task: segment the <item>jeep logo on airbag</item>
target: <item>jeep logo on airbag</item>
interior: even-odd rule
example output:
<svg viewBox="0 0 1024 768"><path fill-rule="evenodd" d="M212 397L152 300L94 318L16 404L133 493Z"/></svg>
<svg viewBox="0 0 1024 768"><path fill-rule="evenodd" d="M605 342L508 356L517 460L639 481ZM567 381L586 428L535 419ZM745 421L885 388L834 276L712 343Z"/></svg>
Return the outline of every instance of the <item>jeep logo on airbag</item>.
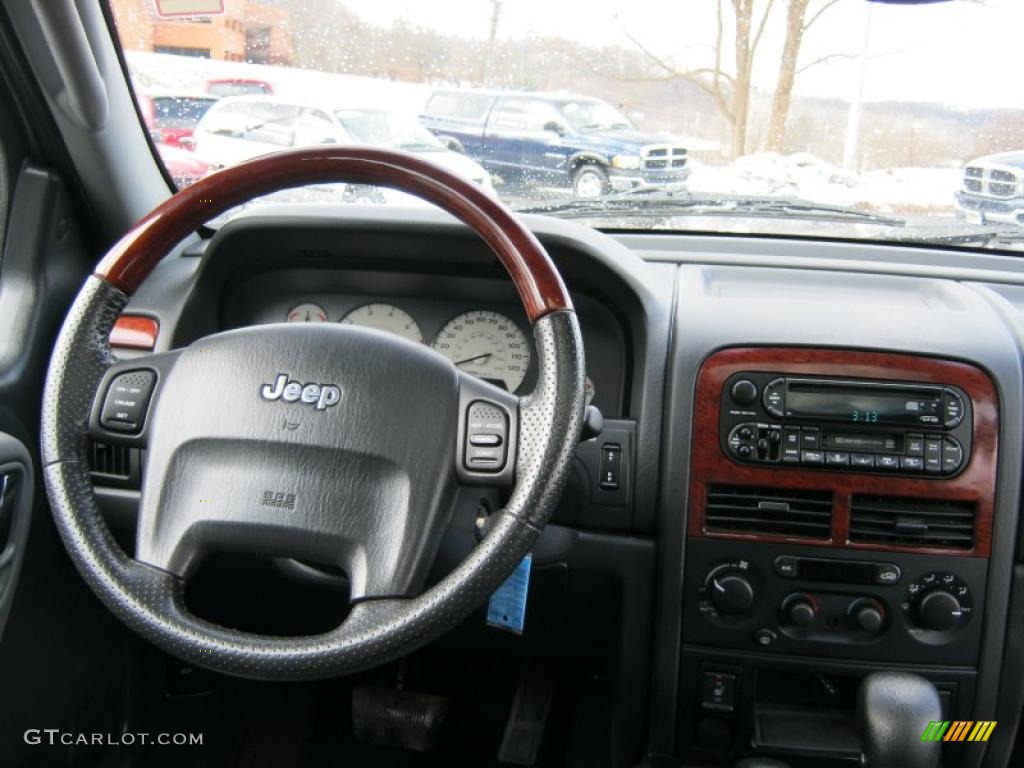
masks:
<svg viewBox="0 0 1024 768"><path fill-rule="evenodd" d="M337 385L308 383L304 384L289 378L288 374L281 373L277 375L273 384L265 384L261 387L260 394L263 399L270 401L298 402L314 405L316 410L324 410L337 404L341 398L341 389Z"/></svg>

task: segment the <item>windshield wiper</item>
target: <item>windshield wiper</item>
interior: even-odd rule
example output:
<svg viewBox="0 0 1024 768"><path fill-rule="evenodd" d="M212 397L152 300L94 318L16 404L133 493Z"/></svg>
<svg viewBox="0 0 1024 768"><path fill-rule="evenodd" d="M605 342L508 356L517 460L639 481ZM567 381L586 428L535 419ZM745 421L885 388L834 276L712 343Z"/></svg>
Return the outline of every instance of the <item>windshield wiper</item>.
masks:
<svg viewBox="0 0 1024 768"><path fill-rule="evenodd" d="M959 232L953 232L945 234L928 232L918 235L911 233L903 240L914 242L924 242L940 245L989 247L995 249L1000 245L1015 246L1019 247L1024 245L1024 229L1017 228L1007 225L1007 229L999 230L986 230Z"/></svg>
<svg viewBox="0 0 1024 768"><path fill-rule="evenodd" d="M678 194L656 189L639 189L588 200L556 201L549 203L516 207L517 212L546 214L566 217L621 216L653 217L676 216L714 216L777 217L860 222L895 227L904 227L907 223L901 219L850 207L787 198L742 196L701 197L686 193Z"/></svg>

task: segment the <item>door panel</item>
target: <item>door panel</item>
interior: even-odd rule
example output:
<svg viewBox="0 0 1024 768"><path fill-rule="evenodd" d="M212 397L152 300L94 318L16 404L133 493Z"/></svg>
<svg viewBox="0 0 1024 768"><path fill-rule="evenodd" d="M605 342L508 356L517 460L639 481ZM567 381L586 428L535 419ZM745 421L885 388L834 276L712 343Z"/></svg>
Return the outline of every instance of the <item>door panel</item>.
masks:
<svg viewBox="0 0 1024 768"><path fill-rule="evenodd" d="M20 572L31 519L33 481L32 464L29 453L22 443L8 434L0 432L0 643L2 641Z"/></svg>

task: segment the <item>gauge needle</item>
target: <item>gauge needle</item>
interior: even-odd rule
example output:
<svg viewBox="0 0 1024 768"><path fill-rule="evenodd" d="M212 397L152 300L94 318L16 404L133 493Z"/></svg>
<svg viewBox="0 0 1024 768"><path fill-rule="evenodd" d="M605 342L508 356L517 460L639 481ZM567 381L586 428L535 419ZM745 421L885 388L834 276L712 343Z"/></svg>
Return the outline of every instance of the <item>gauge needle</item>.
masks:
<svg viewBox="0 0 1024 768"><path fill-rule="evenodd" d="M493 353L487 352L456 362L455 365L458 366L469 363L474 362L488 358L492 356Z"/></svg>

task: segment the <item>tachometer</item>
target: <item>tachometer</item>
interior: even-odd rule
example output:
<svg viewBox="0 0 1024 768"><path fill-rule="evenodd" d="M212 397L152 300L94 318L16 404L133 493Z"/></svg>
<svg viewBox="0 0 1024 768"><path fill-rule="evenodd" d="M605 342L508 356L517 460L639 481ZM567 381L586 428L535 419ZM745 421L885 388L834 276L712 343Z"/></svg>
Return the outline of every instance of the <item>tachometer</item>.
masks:
<svg viewBox="0 0 1024 768"><path fill-rule="evenodd" d="M423 343L423 335L417 323L407 312L396 306L384 303L371 303L359 307L348 313L340 322L392 333L417 343Z"/></svg>
<svg viewBox="0 0 1024 768"><path fill-rule="evenodd" d="M323 307L314 303L302 303L292 308L288 313L286 317L287 322L327 322L327 314Z"/></svg>
<svg viewBox="0 0 1024 768"><path fill-rule="evenodd" d="M460 370L499 385L513 393L521 385L528 369L531 358L531 348L528 340L516 323L506 316L490 311L471 311L455 317L443 327L433 345L434 349L451 359Z"/></svg>

